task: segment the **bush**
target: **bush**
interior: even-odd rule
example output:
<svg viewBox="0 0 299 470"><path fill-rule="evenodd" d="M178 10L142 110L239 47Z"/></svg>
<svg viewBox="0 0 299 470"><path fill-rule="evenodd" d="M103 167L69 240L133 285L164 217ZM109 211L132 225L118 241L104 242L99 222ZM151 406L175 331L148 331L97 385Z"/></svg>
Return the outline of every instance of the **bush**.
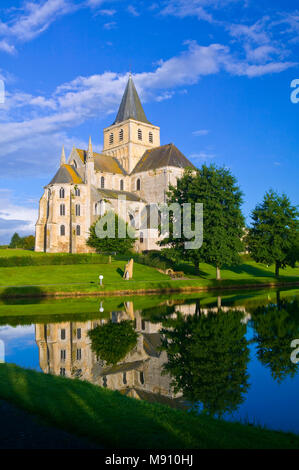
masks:
<svg viewBox="0 0 299 470"><path fill-rule="evenodd" d="M56 265L62 265L85 264L108 264L108 256L96 254L74 254L64 253L62 254L41 254L41 256L22 256L4 257L0 257L0 267L25 266L33 266Z"/></svg>

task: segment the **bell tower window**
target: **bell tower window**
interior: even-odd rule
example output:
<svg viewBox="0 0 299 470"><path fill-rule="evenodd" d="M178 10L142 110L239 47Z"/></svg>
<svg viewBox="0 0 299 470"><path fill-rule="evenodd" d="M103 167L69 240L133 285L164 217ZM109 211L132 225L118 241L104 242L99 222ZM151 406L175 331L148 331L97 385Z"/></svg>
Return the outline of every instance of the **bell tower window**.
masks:
<svg viewBox="0 0 299 470"><path fill-rule="evenodd" d="M114 141L114 134L112 133L110 133L109 138L109 144L112 145Z"/></svg>
<svg viewBox="0 0 299 470"><path fill-rule="evenodd" d="M153 143L153 133L151 132L149 132L149 142L152 143Z"/></svg>
<svg viewBox="0 0 299 470"><path fill-rule="evenodd" d="M60 188L59 194L61 199L63 199L65 196L65 192L64 188Z"/></svg>
<svg viewBox="0 0 299 470"><path fill-rule="evenodd" d="M120 142L123 141L124 136L124 132L123 129L120 129L119 134L119 140Z"/></svg>
<svg viewBox="0 0 299 470"><path fill-rule="evenodd" d="M120 180L120 190L123 191L124 189L124 181L122 180Z"/></svg>
<svg viewBox="0 0 299 470"><path fill-rule="evenodd" d="M136 186L136 190L139 191L140 191L141 187L141 184L140 179L137 179Z"/></svg>
<svg viewBox="0 0 299 470"><path fill-rule="evenodd" d="M102 175L101 180L101 189L104 189L105 187L105 179Z"/></svg>
<svg viewBox="0 0 299 470"><path fill-rule="evenodd" d="M142 130L140 129L138 129L138 140L142 140Z"/></svg>

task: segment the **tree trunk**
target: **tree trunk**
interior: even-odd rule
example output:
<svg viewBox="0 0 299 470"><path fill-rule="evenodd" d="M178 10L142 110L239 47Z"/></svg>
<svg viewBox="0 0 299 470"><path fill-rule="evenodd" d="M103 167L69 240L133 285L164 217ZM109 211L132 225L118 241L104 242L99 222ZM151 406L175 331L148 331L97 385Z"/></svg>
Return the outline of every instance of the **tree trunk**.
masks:
<svg viewBox="0 0 299 470"><path fill-rule="evenodd" d="M277 262L275 264L275 276L278 277L279 277L279 272L280 264L281 263Z"/></svg>
<svg viewBox="0 0 299 470"><path fill-rule="evenodd" d="M216 279L218 280L222 279L221 278L220 268L218 267L216 267Z"/></svg>
<svg viewBox="0 0 299 470"><path fill-rule="evenodd" d="M220 310L222 306L221 297L222 296L218 296L217 299L217 306L218 310Z"/></svg>

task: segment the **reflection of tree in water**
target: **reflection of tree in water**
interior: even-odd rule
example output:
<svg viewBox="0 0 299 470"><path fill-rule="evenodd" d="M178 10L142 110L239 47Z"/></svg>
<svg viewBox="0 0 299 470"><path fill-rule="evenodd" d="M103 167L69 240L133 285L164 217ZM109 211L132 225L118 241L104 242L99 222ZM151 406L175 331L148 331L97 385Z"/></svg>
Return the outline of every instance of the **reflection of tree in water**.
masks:
<svg viewBox="0 0 299 470"><path fill-rule="evenodd" d="M277 304L272 304L256 308L252 313L252 324L256 333L255 340L257 343L257 355L262 364L270 369L272 377L280 383L288 376L293 377L298 369L298 365L291 362L290 357L292 351L290 344L292 340L299 337L299 300L288 301L284 300L280 301L279 297L277 297Z"/></svg>
<svg viewBox="0 0 299 470"><path fill-rule="evenodd" d="M136 346L138 335L136 331L134 330L132 321L125 320L118 323L115 323L111 321L103 325L99 325L94 329L89 331L88 334L91 340L91 349L97 356L99 358L109 364L116 364L121 360Z"/></svg>
<svg viewBox="0 0 299 470"><path fill-rule="evenodd" d="M201 402L203 410L209 414L218 415L236 410L244 400L244 395L249 387L248 383L247 364L249 360L249 354L248 343L245 337L246 326L240 322L245 313L237 311L224 312L220 310L216 312L200 313L199 311L193 316L184 317L179 313L176 319L170 319L164 323L162 346L167 352L168 362L165 366L165 372L171 374L173 379L172 384L176 391L182 390L185 397L193 403Z"/></svg>

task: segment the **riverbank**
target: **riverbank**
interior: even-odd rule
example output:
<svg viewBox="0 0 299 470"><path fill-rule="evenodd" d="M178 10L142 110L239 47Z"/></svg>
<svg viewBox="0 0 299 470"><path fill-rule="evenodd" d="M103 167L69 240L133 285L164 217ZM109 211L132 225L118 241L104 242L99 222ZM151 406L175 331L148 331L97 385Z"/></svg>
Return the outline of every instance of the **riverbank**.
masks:
<svg viewBox="0 0 299 470"><path fill-rule="evenodd" d="M299 436L292 434L267 430L254 426L217 420L204 416L197 416L159 404L142 401L127 397L121 393L102 388L83 381L50 375L20 368L14 365L0 364L0 398L7 401L24 410L43 419L46 423L107 448L187 449L222 448L299 448Z"/></svg>
<svg viewBox="0 0 299 470"><path fill-rule="evenodd" d="M184 273L184 279L174 279L152 267L134 263L134 272L133 279L128 281L123 279L124 261L114 260L109 264L31 266L0 267L0 274L1 283L0 288L0 298L33 297L46 297L95 295L99 296L149 294L180 292L196 292L212 290L233 289L247 289L271 287L299 286L299 268L282 270L280 278L274 278L273 268L247 260L237 267L229 267L222 270L222 280L216 281L215 277L215 270L212 266L205 264L200 264L199 271L195 273L194 268L186 263L179 266ZM99 285L99 277L100 273L104 277L102 286Z"/></svg>

